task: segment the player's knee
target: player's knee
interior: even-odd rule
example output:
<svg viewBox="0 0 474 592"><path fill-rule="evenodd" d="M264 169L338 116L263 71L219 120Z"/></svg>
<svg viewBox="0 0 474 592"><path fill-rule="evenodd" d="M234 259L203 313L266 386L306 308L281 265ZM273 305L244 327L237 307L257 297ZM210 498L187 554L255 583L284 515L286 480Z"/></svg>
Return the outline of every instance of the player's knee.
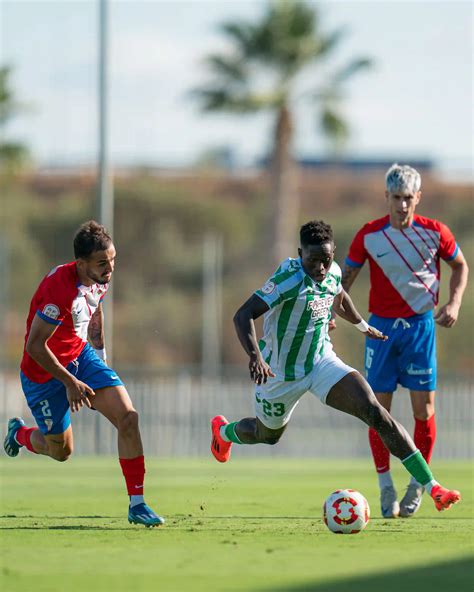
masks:
<svg viewBox="0 0 474 592"><path fill-rule="evenodd" d="M126 412L123 417L119 419L118 424L118 430L123 434L130 434L134 433L138 430L139 420L139 416L137 411L133 409Z"/></svg>
<svg viewBox="0 0 474 592"><path fill-rule="evenodd" d="M274 445L278 443L280 439L282 434L276 433L271 433L265 432L267 433L260 434L259 438L260 442L269 445Z"/></svg>
<svg viewBox="0 0 474 592"><path fill-rule="evenodd" d="M65 446L64 448L56 449L50 451L50 457L59 462L64 462L68 460L72 454L73 451L72 446Z"/></svg>
<svg viewBox="0 0 474 592"><path fill-rule="evenodd" d="M278 443L281 437L280 435L266 435L268 436L264 436L264 443L270 445L274 445Z"/></svg>

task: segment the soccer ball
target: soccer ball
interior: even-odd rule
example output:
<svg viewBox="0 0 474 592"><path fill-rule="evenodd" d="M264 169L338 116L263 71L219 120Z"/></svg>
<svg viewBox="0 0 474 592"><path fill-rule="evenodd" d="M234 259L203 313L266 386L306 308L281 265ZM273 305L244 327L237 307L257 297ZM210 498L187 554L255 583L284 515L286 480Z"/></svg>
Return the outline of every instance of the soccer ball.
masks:
<svg viewBox="0 0 474 592"><path fill-rule="evenodd" d="M370 509L367 501L361 493L351 489L339 489L330 494L326 500L323 507L323 514L324 522L330 531L337 534L353 534L361 532L368 524L370 517Z"/></svg>

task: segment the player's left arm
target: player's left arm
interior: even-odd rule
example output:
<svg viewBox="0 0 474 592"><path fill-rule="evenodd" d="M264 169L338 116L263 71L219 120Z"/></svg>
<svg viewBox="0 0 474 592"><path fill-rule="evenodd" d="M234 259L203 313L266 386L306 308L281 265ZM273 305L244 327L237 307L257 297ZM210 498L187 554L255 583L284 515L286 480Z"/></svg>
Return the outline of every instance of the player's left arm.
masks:
<svg viewBox="0 0 474 592"><path fill-rule="evenodd" d="M101 301L98 307L92 316L88 328L88 337L89 341L99 357L106 363L105 337L104 334L104 317L102 305Z"/></svg>
<svg viewBox="0 0 474 592"><path fill-rule="evenodd" d="M448 303L440 307L436 312L434 316L436 323L444 327L450 328L456 323L461 305L463 294L466 288L469 270L467 263L460 249L455 258L451 260L446 261L451 268L450 289L450 294Z"/></svg>
<svg viewBox="0 0 474 592"><path fill-rule="evenodd" d="M346 291L343 288L340 293L334 298L332 309L337 315L354 325L369 338L386 341L389 338L373 327L367 324L355 307L350 297Z"/></svg>

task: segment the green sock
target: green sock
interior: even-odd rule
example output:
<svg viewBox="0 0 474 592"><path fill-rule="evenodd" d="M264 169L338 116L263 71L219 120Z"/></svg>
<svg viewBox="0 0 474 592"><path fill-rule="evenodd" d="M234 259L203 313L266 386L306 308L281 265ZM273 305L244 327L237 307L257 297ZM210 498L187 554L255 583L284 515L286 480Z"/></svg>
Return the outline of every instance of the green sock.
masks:
<svg viewBox="0 0 474 592"><path fill-rule="evenodd" d="M433 480L433 476L429 467L419 450L417 450L402 461L403 464L408 471L420 484L424 486Z"/></svg>
<svg viewBox="0 0 474 592"><path fill-rule="evenodd" d="M238 422L232 422L228 424L227 424L224 431L227 438L232 442L238 444L242 444L242 442L238 437L235 431L235 426L236 426Z"/></svg>

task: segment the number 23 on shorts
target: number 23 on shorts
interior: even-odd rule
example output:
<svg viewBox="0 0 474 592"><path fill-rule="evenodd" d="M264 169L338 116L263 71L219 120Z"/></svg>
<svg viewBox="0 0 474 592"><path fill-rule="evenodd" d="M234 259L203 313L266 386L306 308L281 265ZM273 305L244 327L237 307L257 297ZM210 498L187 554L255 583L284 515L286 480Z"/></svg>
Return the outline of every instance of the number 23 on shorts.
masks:
<svg viewBox="0 0 474 592"><path fill-rule="evenodd" d="M255 395L257 403L262 404L264 416L265 415L268 417L280 417L284 415L285 411L285 404L278 402L273 403L265 399L260 399L257 392Z"/></svg>

